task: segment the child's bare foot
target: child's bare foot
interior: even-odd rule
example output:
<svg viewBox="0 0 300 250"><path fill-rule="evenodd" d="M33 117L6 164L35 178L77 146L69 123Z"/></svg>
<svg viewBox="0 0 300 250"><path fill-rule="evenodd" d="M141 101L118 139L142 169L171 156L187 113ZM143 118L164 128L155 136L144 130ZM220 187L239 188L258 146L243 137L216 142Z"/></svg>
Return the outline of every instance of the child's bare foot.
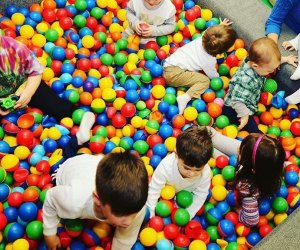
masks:
<svg viewBox="0 0 300 250"><path fill-rule="evenodd" d="M76 134L77 140L79 145L81 145L89 141L90 137L90 131L95 122L95 115L91 112L85 112L80 123L79 129L77 133Z"/></svg>

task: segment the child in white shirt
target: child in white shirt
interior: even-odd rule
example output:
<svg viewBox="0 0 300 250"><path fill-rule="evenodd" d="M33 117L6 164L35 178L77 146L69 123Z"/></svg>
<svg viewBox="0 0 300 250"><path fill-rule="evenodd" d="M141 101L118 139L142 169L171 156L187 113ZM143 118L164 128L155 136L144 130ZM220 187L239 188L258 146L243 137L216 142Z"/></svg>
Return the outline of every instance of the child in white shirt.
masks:
<svg viewBox="0 0 300 250"><path fill-rule="evenodd" d="M126 16L129 22L129 26L123 33L123 38L127 39L129 35L136 34L142 37L141 44L146 44L148 41L155 40L155 37L169 34L173 32L175 28L175 15L176 11L175 7L170 0L130 0L127 5L127 11Z"/></svg>

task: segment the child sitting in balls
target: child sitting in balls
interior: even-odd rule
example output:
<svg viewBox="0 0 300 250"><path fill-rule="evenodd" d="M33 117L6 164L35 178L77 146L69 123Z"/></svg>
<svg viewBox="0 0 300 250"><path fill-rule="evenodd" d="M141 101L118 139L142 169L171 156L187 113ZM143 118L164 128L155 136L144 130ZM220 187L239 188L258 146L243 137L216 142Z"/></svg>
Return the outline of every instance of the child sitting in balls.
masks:
<svg viewBox="0 0 300 250"><path fill-rule="evenodd" d="M179 114L182 114L189 101L193 98L200 98L200 96L209 86L211 78L220 76L219 75L216 68L217 59L216 61L216 56L227 51L234 43L237 37L236 33L230 25L231 23L228 19L224 19L219 25L209 27L204 33L202 37L197 38L194 40L177 49L173 54L166 59L163 65L164 69L163 75L166 81L170 86L179 87L189 87L186 93L177 97L177 101L179 110ZM201 69L205 74L200 73Z"/></svg>
<svg viewBox="0 0 300 250"><path fill-rule="evenodd" d="M280 63L286 63L284 62L292 63L295 61L295 57L291 56L282 58L285 59L281 61L281 57L279 49L276 43L272 39L265 37L257 39L253 42L249 50L249 56L245 58L243 62L230 81L228 93L225 97L225 104L223 108L223 114L227 116L233 124L238 125L238 129L244 129L251 133L261 133L253 117L257 110L257 107L265 80L266 80L266 76L274 72L279 67Z"/></svg>
<svg viewBox="0 0 300 250"><path fill-rule="evenodd" d="M235 192L238 196L238 202L236 210L239 214L239 220L247 226L252 227L257 225L259 221L259 205L261 200L274 194L279 188L281 184L281 176L283 169L285 156L285 152L280 142L277 140L266 135L258 134L252 134L244 138L242 142L220 134L212 128L209 128L212 134L212 141L215 148L228 155L237 154L238 156L238 161L235 173L235 178L233 182Z"/></svg>
<svg viewBox="0 0 300 250"><path fill-rule="evenodd" d="M0 99L5 98L11 95L17 95L19 97L14 106L13 109L23 108L28 106L41 109L45 113L59 120L67 116L71 116L73 111L76 109L76 106L70 102L62 99L57 96L45 82L41 81L44 68L39 62L35 55L23 44L12 38L7 36L2 36L0 33ZM0 106L0 115L7 115L12 109L5 110Z"/></svg>
<svg viewBox="0 0 300 250"><path fill-rule="evenodd" d="M176 10L174 6L170 0L130 0L127 5L127 11L126 16L128 20L129 25L123 33L123 38L127 39L129 35L136 34L142 37L140 44L145 44L149 41L154 40L158 36L167 35L173 32L175 28L175 16Z"/></svg>
<svg viewBox="0 0 300 250"><path fill-rule="evenodd" d="M163 159L155 170L150 183L147 204L150 210L150 215L151 217L155 215L155 208L161 193L162 188L167 184L171 185L175 188L176 193L182 190L186 190L192 192L193 196L193 202L187 209L191 218L193 218L204 203L208 194L211 181L211 172L210 168L207 164L212 154L213 145L210 134L205 127L190 127L177 137L176 148L176 152L170 154Z"/></svg>
<svg viewBox="0 0 300 250"><path fill-rule="evenodd" d="M116 227L112 243L112 250L130 250L136 241L146 210L145 204L147 199L148 185L148 176L143 160L128 152L123 153L111 153L107 155L90 155L84 154L70 158L61 165L57 172L56 179L56 186L48 190L43 207L43 230L46 243L49 249L53 250L60 248L60 241L57 235L57 226L61 218L71 219L80 218L106 222Z"/></svg>

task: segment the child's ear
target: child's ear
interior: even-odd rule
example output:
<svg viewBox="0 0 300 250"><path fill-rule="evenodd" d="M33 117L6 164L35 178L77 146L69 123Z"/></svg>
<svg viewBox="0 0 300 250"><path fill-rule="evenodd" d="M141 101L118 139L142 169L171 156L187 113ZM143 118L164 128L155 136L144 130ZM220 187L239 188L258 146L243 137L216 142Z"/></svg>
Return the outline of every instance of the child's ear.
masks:
<svg viewBox="0 0 300 250"><path fill-rule="evenodd" d="M95 192L97 191L93 191L93 200L95 205L99 207L101 204L101 202L97 193Z"/></svg>

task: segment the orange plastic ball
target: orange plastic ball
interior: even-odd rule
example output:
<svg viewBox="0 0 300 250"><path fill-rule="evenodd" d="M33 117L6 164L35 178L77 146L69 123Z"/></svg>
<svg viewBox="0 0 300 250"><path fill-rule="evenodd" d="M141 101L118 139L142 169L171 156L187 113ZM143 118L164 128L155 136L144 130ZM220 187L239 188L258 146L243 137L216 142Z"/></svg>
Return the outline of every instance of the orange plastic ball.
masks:
<svg viewBox="0 0 300 250"><path fill-rule="evenodd" d="M261 120L263 124L268 125L272 125L274 119L271 113L267 111L265 112L263 112L260 116L260 120Z"/></svg>
<svg viewBox="0 0 300 250"><path fill-rule="evenodd" d="M211 102L211 103L208 104L208 113L211 117L215 118L221 115L222 111L222 109L220 105L216 103Z"/></svg>

